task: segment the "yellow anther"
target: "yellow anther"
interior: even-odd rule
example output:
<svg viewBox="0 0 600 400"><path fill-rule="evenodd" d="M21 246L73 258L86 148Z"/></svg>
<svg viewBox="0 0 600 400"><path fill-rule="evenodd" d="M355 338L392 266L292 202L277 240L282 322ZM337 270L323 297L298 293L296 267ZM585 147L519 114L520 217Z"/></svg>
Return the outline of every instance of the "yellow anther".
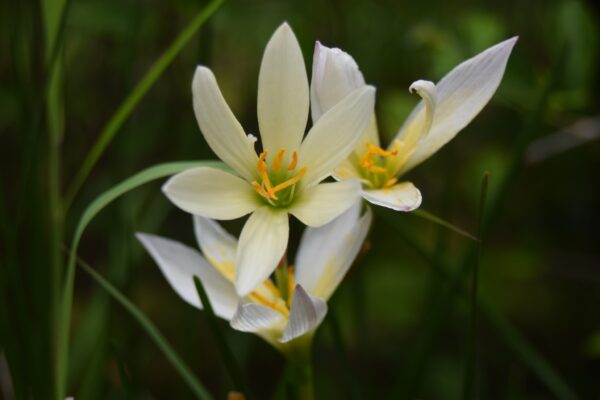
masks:
<svg viewBox="0 0 600 400"><path fill-rule="evenodd" d="M288 309L274 302L272 302L268 300L264 297L255 291L252 291L249 296L256 301L262 304L279 312L285 316L288 317L289 313Z"/></svg>
<svg viewBox="0 0 600 400"><path fill-rule="evenodd" d="M294 151L292 154L292 160L288 166L287 169L290 171L294 169L295 169L296 166L298 161L298 156L297 151Z"/></svg>
<svg viewBox="0 0 600 400"><path fill-rule="evenodd" d="M387 168L382 167L373 165L371 165L367 167L364 167L371 172L376 173L381 173L381 174L389 172Z"/></svg>
<svg viewBox="0 0 600 400"><path fill-rule="evenodd" d="M389 179L384 183L383 188L387 188L391 187L397 183L398 179L397 177L393 177Z"/></svg>
<svg viewBox="0 0 600 400"><path fill-rule="evenodd" d="M279 168L281 164L283 156L284 156L285 150L284 148L281 148L278 152L276 156L272 167L274 171L277 171Z"/></svg>
<svg viewBox="0 0 600 400"><path fill-rule="evenodd" d="M289 179L279 184L272 188L272 192L275 193L295 184L303 177L307 170L307 167L303 167L296 175Z"/></svg>
<svg viewBox="0 0 600 400"><path fill-rule="evenodd" d="M397 150L387 151L379 147L369 143L368 145L367 143L367 148L374 154L380 155L380 156L384 157L388 157L397 155Z"/></svg>
<svg viewBox="0 0 600 400"><path fill-rule="evenodd" d="M294 290L295 286L295 281L294 270L293 266L289 266L288 269L288 293L287 304L288 308L290 308Z"/></svg>
<svg viewBox="0 0 600 400"><path fill-rule="evenodd" d="M256 191L263 197L269 200L272 199L273 199L270 193L267 192L257 181L253 181L251 184Z"/></svg>

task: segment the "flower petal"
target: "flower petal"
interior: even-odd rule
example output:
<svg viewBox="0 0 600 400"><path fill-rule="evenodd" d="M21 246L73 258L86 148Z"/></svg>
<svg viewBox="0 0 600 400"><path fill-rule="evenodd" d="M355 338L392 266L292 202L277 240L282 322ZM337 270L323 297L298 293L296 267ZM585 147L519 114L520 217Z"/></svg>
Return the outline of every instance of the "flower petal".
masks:
<svg viewBox="0 0 600 400"><path fill-rule="evenodd" d="M240 302L238 307L233 317L230 322L230 325L233 329L244 332L249 332L257 334L275 346L278 346L277 338L281 337L281 333L285 328L287 320L283 315L273 309L259 304L251 303L244 303Z"/></svg>
<svg viewBox="0 0 600 400"><path fill-rule="evenodd" d="M514 37L496 45L457 66L443 78L436 86L436 105L431 126L428 133L422 137L415 150L401 170L401 174L406 172L429 157L449 141L476 116L492 97L499 85L504 73L509 56L518 37ZM413 135L415 129L422 129L425 125L427 111L423 100L412 112L396 137L401 140L408 135Z"/></svg>
<svg viewBox="0 0 600 400"><path fill-rule="evenodd" d="M158 265L166 279L183 300L198 308L202 308L193 280L193 276L197 276L201 279L216 315L227 320L231 319L237 307L239 300L233 285L205 260L197 251L178 242L157 236L137 232L136 236Z"/></svg>
<svg viewBox="0 0 600 400"><path fill-rule="evenodd" d="M310 295L298 284L295 288L292 300L290 313L287 325L283 335L279 340L280 343L286 343L305 334L312 332L318 327L323 320L327 312L327 304L321 299Z"/></svg>
<svg viewBox="0 0 600 400"><path fill-rule="evenodd" d="M232 174L216 169L208 167L199 167L187 170L171 177L163 187L163 191L170 201L180 208L187 212L205 217L224 220L238 218L255 210L260 204L255 191L246 181Z"/></svg>
<svg viewBox="0 0 600 400"><path fill-rule="evenodd" d="M371 203L398 211L402 211L406 212L414 210L420 206L422 199L420 191L410 182L402 182L388 188L369 190L363 190L362 195L365 199Z"/></svg>
<svg viewBox="0 0 600 400"><path fill-rule="evenodd" d="M307 228L302 237L298 250L295 266L295 278L297 283L301 285L312 295L328 300L343 278L354 261L360 250L368 232L372 221L372 212L368 207L363 216L360 216L361 201L357 201L351 208L329 223L319 228Z"/></svg>
<svg viewBox="0 0 600 400"><path fill-rule="evenodd" d="M267 206L256 209L244 226L240 235L236 263L237 268L236 285L237 292L241 296L245 296L266 280L278 265L287 247L289 231L288 214L283 210L275 210Z"/></svg>
<svg viewBox="0 0 600 400"><path fill-rule="evenodd" d="M275 32L266 47L263 57L259 75L257 112L260 132L264 149L275 155L282 147L290 153L299 149L306 128L309 105L309 91L306 70L301 50L295 35L287 23L283 23Z"/></svg>
<svg viewBox="0 0 600 400"><path fill-rule="evenodd" d="M323 115L310 130L300 149L298 166L308 168L302 181L304 185L314 185L333 173L333 169L339 165L352 152L371 120L374 104L375 89L370 86L365 86L352 92Z"/></svg>
<svg viewBox="0 0 600 400"><path fill-rule="evenodd" d="M331 221L349 208L360 196L360 182L355 179L350 179L337 182L319 184L310 188L304 189L292 206L288 211L306 225L315 227L323 225Z"/></svg>
<svg viewBox="0 0 600 400"><path fill-rule="evenodd" d="M207 68L203 66L198 66L194 75L192 84L193 100L193 106L198 124L208 144L217 156L236 171L239 175L250 181L254 179L257 157L254 147L254 142L248 137L228 106L220 91L213 73Z"/></svg>
<svg viewBox="0 0 600 400"><path fill-rule="evenodd" d="M337 48L328 48L317 41L314 49L311 89L311 107L313 123L317 121L321 116L354 90L366 85L364 78L355 60L347 53ZM366 142L379 146L378 132L374 112L371 120L355 150L362 154L366 150Z"/></svg>
<svg viewBox="0 0 600 400"><path fill-rule="evenodd" d="M196 238L203 255L207 258L212 265L233 284L235 281L235 267L237 240L224 229L216 221L198 216L194 216L194 229Z"/></svg>

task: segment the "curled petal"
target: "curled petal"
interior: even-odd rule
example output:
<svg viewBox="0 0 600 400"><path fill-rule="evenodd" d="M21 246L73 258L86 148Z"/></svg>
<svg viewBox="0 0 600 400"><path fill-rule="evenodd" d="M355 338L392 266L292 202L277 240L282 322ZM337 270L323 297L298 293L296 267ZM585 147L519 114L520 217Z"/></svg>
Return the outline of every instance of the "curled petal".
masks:
<svg viewBox="0 0 600 400"><path fill-rule="evenodd" d="M410 182L402 182L388 188L369 190L363 190L362 195L365 199L371 203L398 211L402 211L406 212L414 210L420 206L422 199L420 191Z"/></svg>
<svg viewBox="0 0 600 400"><path fill-rule="evenodd" d="M278 341L282 343L286 343L292 340L315 330L320 324L324 318L327 312L327 304L322 299L312 296L305 291L301 285L296 285L293 295L288 323L286 327L283 335Z"/></svg>
<svg viewBox="0 0 600 400"><path fill-rule="evenodd" d="M428 117L428 101L426 96L412 112L398 134L397 139L401 141L415 137L420 139L407 162L401 167L400 174L406 172L429 157L449 141L473 119L489 101L498 87L503 76L509 56L518 38L514 37L489 48L476 56L462 63L456 67L437 83L435 97L431 103L433 107L433 117ZM433 120L426 136L422 134L427 125L427 119ZM431 91L423 90L422 94L426 95Z"/></svg>

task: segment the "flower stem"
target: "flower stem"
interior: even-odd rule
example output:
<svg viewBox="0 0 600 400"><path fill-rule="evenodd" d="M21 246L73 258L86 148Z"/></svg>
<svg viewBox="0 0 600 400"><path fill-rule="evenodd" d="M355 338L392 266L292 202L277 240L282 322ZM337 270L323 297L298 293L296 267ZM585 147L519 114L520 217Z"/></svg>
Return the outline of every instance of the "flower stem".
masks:
<svg viewBox="0 0 600 400"><path fill-rule="evenodd" d="M287 361L286 376L287 388L291 395L290 398L298 400L314 400L313 376L311 355L312 339L312 334L299 338L291 342L286 346L285 353Z"/></svg>

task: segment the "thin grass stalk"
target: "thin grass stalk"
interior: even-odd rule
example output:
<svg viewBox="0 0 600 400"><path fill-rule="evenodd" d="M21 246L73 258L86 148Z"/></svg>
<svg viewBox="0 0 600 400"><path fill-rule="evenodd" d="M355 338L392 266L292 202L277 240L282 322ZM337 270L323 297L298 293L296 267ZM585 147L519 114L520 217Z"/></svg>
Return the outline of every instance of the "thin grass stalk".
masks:
<svg viewBox="0 0 600 400"><path fill-rule="evenodd" d="M140 102L176 57L208 19L220 8L224 0L213 0L202 9L166 50L154 63L111 117L103 128L101 132L85 158L75 177L69 186L64 199L64 207L65 211L69 209L74 199L94 167L116 134Z"/></svg>
<svg viewBox="0 0 600 400"><path fill-rule="evenodd" d="M234 355L225 338L225 336L219 327L217 318L207 294L201 281L197 276L194 276L194 283L200 299L208 325L218 346L220 354L234 389L235 390L243 393L246 399L251 399L251 393L245 380L241 369Z"/></svg>
<svg viewBox="0 0 600 400"><path fill-rule="evenodd" d="M472 270L470 301L469 339L467 342L467 360L464 377L463 390L463 399L468 400L476 397L476 379L475 375L476 371L477 349L478 298L478 277L482 254L483 239L482 234L484 213L488 187L489 174L486 171L483 176L480 195L479 206L478 227L477 258Z"/></svg>
<svg viewBox="0 0 600 400"><path fill-rule="evenodd" d="M153 323L129 300L109 282L100 275L90 266L82 260L78 258L77 263L82 268L115 300L121 304L140 324L166 357L169 360L198 399L204 399L209 400L213 398L204 386L194 375L186 364L175 351Z"/></svg>

